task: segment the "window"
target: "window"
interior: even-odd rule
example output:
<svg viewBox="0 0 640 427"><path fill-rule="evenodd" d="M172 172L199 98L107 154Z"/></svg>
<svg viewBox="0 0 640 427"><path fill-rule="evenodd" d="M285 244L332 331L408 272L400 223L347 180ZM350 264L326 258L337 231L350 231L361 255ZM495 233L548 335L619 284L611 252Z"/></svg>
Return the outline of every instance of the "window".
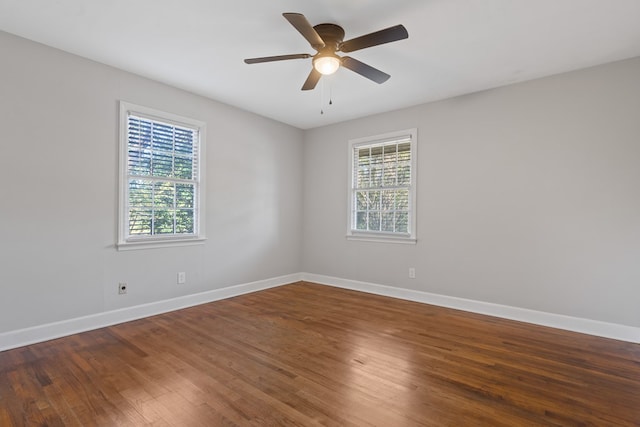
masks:
<svg viewBox="0 0 640 427"><path fill-rule="evenodd" d="M348 238L381 241L391 241L407 243L416 243L415 191L417 128L349 141L350 159L350 200Z"/></svg>
<svg viewBox="0 0 640 427"><path fill-rule="evenodd" d="M121 183L120 188L119 249L130 249L195 243L204 240L204 229L202 209L204 205L202 187L204 167L203 145L205 125L198 121L122 102L120 106L121 133L120 140L120 161Z"/></svg>

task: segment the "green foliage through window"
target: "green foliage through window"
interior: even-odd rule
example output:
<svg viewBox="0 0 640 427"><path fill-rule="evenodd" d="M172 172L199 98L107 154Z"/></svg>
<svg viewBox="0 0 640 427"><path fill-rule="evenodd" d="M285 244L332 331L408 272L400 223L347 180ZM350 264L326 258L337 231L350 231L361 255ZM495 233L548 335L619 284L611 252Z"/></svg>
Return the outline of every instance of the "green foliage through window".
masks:
<svg viewBox="0 0 640 427"><path fill-rule="evenodd" d="M130 236L153 236L194 235L196 224L197 166L198 130L136 116L130 114L127 119L127 165L128 187L128 230Z"/></svg>

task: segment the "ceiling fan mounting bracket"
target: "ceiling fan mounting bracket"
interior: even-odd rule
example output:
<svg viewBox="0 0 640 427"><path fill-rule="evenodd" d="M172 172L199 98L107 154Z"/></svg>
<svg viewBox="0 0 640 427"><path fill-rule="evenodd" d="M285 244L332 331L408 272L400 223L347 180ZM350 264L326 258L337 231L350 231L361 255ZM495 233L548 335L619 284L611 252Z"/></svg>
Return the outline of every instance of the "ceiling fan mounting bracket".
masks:
<svg viewBox="0 0 640 427"><path fill-rule="evenodd" d="M345 33L343 28L335 24L323 23L324 24L319 24L313 27L314 29L322 39L325 44L324 48L318 49L316 50L323 51L330 51L335 52L339 50L339 48L343 41Z"/></svg>

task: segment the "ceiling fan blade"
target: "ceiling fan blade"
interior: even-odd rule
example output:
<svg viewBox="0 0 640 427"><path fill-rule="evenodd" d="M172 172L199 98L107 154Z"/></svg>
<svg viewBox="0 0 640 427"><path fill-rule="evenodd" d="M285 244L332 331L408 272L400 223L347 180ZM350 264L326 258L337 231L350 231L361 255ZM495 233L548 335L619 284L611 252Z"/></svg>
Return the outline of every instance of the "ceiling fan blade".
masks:
<svg viewBox="0 0 640 427"><path fill-rule="evenodd" d="M363 76L379 84L383 83L389 79L390 75L383 72L364 63L350 57L342 57L342 66Z"/></svg>
<svg viewBox="0 0 640 427"><path fill-rule="evenodd" d="M313 27L306 18L305 16L299 13L283 13L283 15L291 24L295 28L296 28L311 45L315 50L319 50L325 46L324 42Z"/></svg>
<svg viewBox="0 0 640 427"><path fill-rule="evenodd" d="M313 67L301 90L305 91L308 90L313 90L322 76L323 75L314 68Z"/></svg>
<svg viewBox="0 0 640 427"><path fill-rule="evenodd" d="M351 52L366 48L400 40L408 38L408 33L406 29L403 25L398 25L365 35L343 42L339 50L343 52Z"/></svg>
<svg viewBox="0 0 640 427"><path fill-rule="evenodd" d="M289 55L284 55L276 56L262 57L245 59L244 62L247 64L251 64L276 61L296 59L304 59L309 58L313 55L307 54L293 54Z"/></svg>

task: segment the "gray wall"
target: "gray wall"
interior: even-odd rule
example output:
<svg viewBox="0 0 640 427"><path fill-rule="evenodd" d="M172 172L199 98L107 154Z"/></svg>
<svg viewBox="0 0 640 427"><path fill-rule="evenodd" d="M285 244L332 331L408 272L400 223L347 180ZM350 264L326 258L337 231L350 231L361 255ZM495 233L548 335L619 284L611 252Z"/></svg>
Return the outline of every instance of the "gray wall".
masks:
<svg viewBox="0 0 640 427"><path fill-rule="evenodd" d="M33 326L302 271L640 327L640 197L640 59L629 60L303 132L241 110L0 32L3 61L0 71L0 333ZM201 246L118 252L114 247L117 225L117 191L118 103L120 99L207 122L207 243ZM347 209L347 140L412 127L418 127L418 244L410 245L359 242L345 240ZM129 295L117 296L117 282L129 282ZM187 284L175 285L178 270L187 272ZM408 267L416 267L417 279L408 279Z"/></svg>
<svg viewBox="0 0 640 427"><path fill-rule="evenodd" d="M634 59L392 112L305 132L303 270L312 273L393 286L633 326L640 326L640 59ZM347 140L412 127L418 127L418 244L406 245L349 241L345 240L347 211ZM408 267L416 267L417 279L408 279Z"/></svg>
<svg viewBox="0 0 640 427"><path fill-rule="evenodd" d="M292 273L300 271L302 180L302 131L279 123L167 86L0 32L0 132L0 333L46 323ZM200 246L119 252L114 247L117 231L117 197L118 103L120 99L207 122L206 224L208 241ZM129 295L117 296L118 281L129 282ZM187 272L187 284L176 285L176 272Z"/></svg>

